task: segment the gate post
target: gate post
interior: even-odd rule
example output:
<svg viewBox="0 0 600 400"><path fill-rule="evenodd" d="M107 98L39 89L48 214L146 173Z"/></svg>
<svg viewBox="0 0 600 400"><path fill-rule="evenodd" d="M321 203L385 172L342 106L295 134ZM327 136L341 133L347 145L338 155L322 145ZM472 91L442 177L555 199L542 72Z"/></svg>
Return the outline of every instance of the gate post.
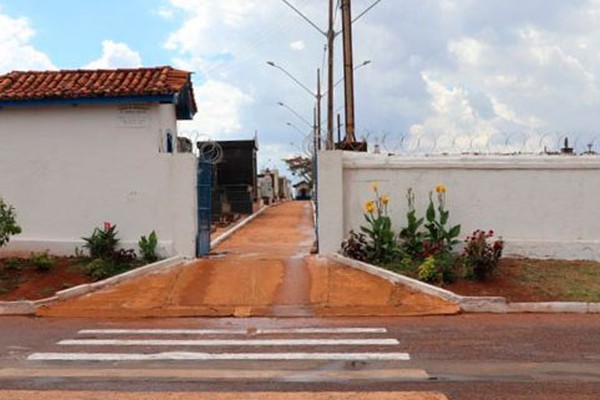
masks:
<svg viewBox="0 0 600 400"><path fill-rule="evenodd" d="M197 210L198 230L196 240L196 257L202 257L208 255L210 251L210 237L212 217L212 177L213 166L210 162L206 162L201 157L198 161L197 174Z"/></svg>

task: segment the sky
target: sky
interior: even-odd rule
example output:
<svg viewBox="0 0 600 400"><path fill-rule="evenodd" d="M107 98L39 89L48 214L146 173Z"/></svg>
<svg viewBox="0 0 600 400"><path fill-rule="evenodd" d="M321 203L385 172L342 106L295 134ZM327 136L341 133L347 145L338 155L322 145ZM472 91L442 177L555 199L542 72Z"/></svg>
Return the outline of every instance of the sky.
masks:
<svg viewBox="0 0 600 400"><path fill-rule="evenodd" d="M353 24L355 66L372 61L355 71L357 136L381 147L383 151L399 153L485 151L533 151L557 149L566 135L581 152L590 144L600 151L600 0L383 0ZM193 72L195 93L199 111L194 120L180 123L179 130L183 136L221 140L259 138L259 167L281 167L281 159L308 150L310 124L316 99L279 70L266 64L273 61L315 93L318 68L325 74L324 52L325 36L302 19L281 0L51 0L0 0L0 73L16 70L107 68L170 65ZM287 0L324 30L327 23L327 2L323 0ZM335 80L342 78L341 35L335 40ZM335 109L343 115L343 84L334 88ZM376 0L352 0L355 17ZM336 29L341 28L339 10L336 14Z"/></svg>

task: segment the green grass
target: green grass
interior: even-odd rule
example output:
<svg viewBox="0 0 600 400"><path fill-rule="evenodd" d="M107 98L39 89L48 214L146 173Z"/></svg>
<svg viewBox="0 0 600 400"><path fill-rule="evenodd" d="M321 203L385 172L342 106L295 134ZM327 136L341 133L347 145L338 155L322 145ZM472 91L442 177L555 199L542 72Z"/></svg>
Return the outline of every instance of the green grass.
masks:
<svg viewBox="0 0 600 400"><path fill-rule="evenodd" d="M475 282L468 283L468 295L494 295L506 297L514 301L565 301L588 302L600 302L600 263L591 261L542 260L526 259L502 259L493 279L483 283ZM417 276L417 263L398 262L382 266L387 269L413 278ZM461 271L459 267L457 271L460 277ZM452 291L452 285L448 288Z"/></svg>
<svg viewBox="0 0 600 400"><path fill-rule="evenodd" d="M515 270L515 276L521 283L546 296L555 297L565 301L600 302L600 263L588 261L533 260L523 260Z"/></svg>

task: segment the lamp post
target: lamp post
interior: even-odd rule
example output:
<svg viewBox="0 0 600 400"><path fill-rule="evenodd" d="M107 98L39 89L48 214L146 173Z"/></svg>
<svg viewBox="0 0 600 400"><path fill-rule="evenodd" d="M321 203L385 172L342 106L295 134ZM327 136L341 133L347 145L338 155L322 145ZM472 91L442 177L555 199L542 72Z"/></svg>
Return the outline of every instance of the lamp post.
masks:
<svg viewBox="0 0 600 400"><path fill-rule="evenodd" d="M316 102L316 118L314 126L315 132L315 143L320 143L321 133L321 98L322 100L321 86L320 69L317 69L317 92L315 93L305 85L293 75L283 67L279 65L272 61L267 61L268 65L281 71L300 87L305 91L315 98ZM294 113L298 115L295 111Z"/></svg>
<svg viewBox="0 0 600 400"><path fill-rule="evenodd" d="M330 94L328 89L325 93L321 93L320 70L317 68L317 92L313 93L311 90L292 74L283 67L272 61L267 61L268 65L281 71L306 92L315 98L317 106L316 109L315 123L312 125L303 117L298 113L282 102L278 102L278 105L288 109L304 122L315 129L315 144L319 150L322 138L321 127L325 121L322 120L321 115L321 101L324 96ZM355 71L372 63L372 60L366 60L352 69ZM345 79L342 77L333 84L332 89L338 86ZM328 142L329 137L326 142L326 148L330 149ZM331 148L333 148L333 143L331 143Z"/></svg>
<svg viewBox="0 0 600 400"><path fill-rule="evenodd" d="M299 119L308 126L312 128L314 128L314 124L311 124L308 120L295 110L289 106L284 103L280 101L277 104L282 107L286 109L292 113Z"/></svg>
<svg viewBox="0 0 600 400"><path fill-rule="evenodd" d="M302 131L301 129L291 122L287 121L289 122L285 122L287 123L285 124L293 129L304 138L305 138L311 134L309 132L308 134Z"/></svg>

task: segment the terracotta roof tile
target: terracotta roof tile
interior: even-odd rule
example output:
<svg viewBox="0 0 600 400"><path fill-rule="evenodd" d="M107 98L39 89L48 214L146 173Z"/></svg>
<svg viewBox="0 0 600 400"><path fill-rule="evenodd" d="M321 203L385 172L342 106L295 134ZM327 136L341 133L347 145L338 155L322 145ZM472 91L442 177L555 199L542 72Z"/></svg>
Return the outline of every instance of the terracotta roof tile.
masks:
<svg viewBox="0 0 600 400"><path fill-rule="evenodd" d="M167 66L153 68L122 69L108 70L71 70L49 71L14 71L4 75L0 75L0 101L17 101L88 98L129 97L172 95L178 93L188 85L191 92L190 72L177 70Z"/></svg>

